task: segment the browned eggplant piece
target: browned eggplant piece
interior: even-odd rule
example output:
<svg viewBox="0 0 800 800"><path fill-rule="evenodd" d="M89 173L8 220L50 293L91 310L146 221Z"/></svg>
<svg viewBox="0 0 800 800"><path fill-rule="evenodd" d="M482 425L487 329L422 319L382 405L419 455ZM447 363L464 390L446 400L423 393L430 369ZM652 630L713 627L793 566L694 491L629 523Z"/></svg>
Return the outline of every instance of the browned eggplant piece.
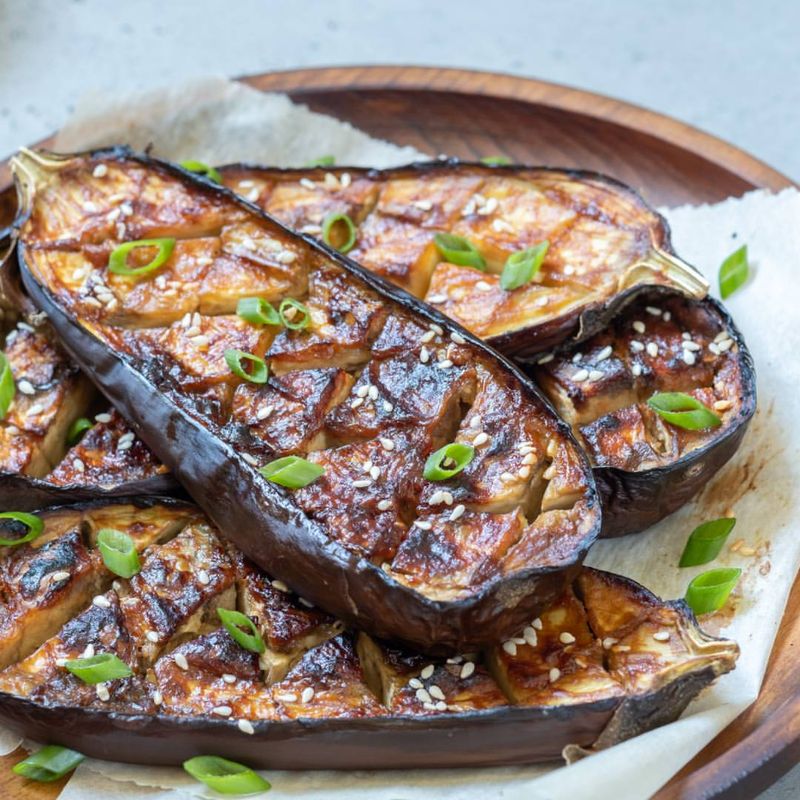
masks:
<svg viewBox="0 0 800 800"><path fill-rule="evenodd" d="M552 601L571 577L600 527L599 510L588 464L568 430L523 373L456 324L337 253L294 234L235 195L172 166L121 149L71 156L24 152L14 161L21 197L19 253L26 289L48 314L69 350L158 456L221 528L248 556L315 605L378 636L439 653L473 649L508 635ZM156 237L174 237L174 250L156 272L133 277L108 271L109 256L121 243ZM289 298L308 310L285 327L252 324L235 314L239 297ZM267 480L255 467L288 454L298 454L324 469L318 480L291 491ZM423 478L425 459L441 445L455 441L474 447L474 459L457 475L435 483ZM268 361L272 374L264 385L232 372L225 354L234 349ZM130 253L131 266L146 264L140 248Z"/></svg>
<svg viewBox="0 0 800 800"><path fill-rule="evenodd" d="M225 185L297 231L319 237L328 214L347 214L354 224L356 238L349 257L428 302L516 361L531 361L536 354L569 339L583 340L604 327L633 296L653 285L673 287L692 297L702 298L709 288L700 274L673 254L666 222L631 189L613 179L591 172L519 166L491 166L450 160L382 170L351 168L287 170L249 165L231 165L220 168ZM500 275L510 254L549 241L548 253L538 274L527 285L508 291L500 287ZM436 249L434 235L445 232L468 239L485 260L485 271L448 262ZM342 247L346 233L335 226L328 231L328 242Z"/></svg>
<svg viewBox="0 0 800 800"><path fill-rule="evenodd" d="M603 503L603 536L614 536L639 531L667 516L691 499L734 454L756 409L756 383L753 362L742 336L721 303L709 298L698 302L664 292L643 297L625 309L606 330L577 347L542 356L533 375L589 455ZM683 392L697 399L720 417L720 426L692 432L664 421L646 402L657 392Z"/></svg>
<svg viewBox="0 0 800 800"><path fill-rule="evenodd" d="M108 502L41 513L46 525L39 561L49 553L83 553L82 564L97 558L92 535L96 527L113 527L133 535L142 551L142 571L129 580L74 585L72 593L42 594L40 613L58 617L54 630L36 628L26 656L11 637L0 639L0 716L23 735L71 747L91 756L150 764L175 764L197 753L212 752L260 767L342 769L467 766L528 763L557 759L566 747L590 750L606 747L675 718L704 687L734 666L738 651L735 643L705 636L683 602L665 603L628 579L584 567L551 606L502 647L435 660L352 630L314 608L236 551L226 550L215 532L192 507L173 501L138 504ZM128 664L133 675L94 686L85 684L65 670L64 658L112 652ZM244 648L219 624L215 610L224 605L249 615L262 633L266 649L284 658L279 662ZM9 574L33 557L22 549L8 548L0 554L0 573ZM82 550L75 545L75 530L84 525Z"/></svg>

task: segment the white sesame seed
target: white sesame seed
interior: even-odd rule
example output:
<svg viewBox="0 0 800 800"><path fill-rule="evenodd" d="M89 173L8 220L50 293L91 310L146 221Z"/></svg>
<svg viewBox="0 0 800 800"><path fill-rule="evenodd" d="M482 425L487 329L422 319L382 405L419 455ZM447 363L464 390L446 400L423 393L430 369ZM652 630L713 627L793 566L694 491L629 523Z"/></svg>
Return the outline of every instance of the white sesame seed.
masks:
<svg viewBox="0 0 800 800"><path fill-rule="evenodd" d="M555 477L556 473L556 464L551 464L543 473L543 478L546 480L551 480Z"/></svg>
<svg viewBox="0 0 800 800"><path fill-rule="evenodd" d="M371 385L368 390L368 395L371 400L377 400L379 392L377 386Z"/></svg>
<svg viewBox="0 0 800 800"><path fill-rule="evenodd" d="M352 181L352 178L349 172L344 172L340 177L340 182L342 187L346 188L350 186Z"/></svg>
<svg viewBox="0 0 800 800"><path fill-rule="evenodd" d="M474 673L475 669L475 664L470 661L466 661L462 666L460 672L460 678L463 680L468 678Z"/></svg>
<svg viewBox="0 0 800 800"><path fill-rule="evenodd" d="M79 458L75 458L72 463L75 470L80 473L85 473L85 465L83 461Z"/></svg>
<svg viewBox="0 0 800 800"><path fill-rule="evenodd" d="M630 348L632 352L637 353L641 352L645 349L644 344L637 340L631 340L630 344Z"/></svg>
<svg viewBox="0 0 800 800"><path fill-rule="evenodd" d="M428 330L423 334L422 334L420 338L420 342L424 344L431 342L436 335L433 330Z"/></svg>
<svg viewBox="0 0 800 800"><path fill-rule="evenodd" d="M121 213L125 216L129 217L133 215L133 208L130 202L127 201L120 204Z"/></svg>
<svg viewBox="0 0 800 800"><path fill-rule="evenodd" d="M388 451L392 451L395 447L395 444L393 440L389 438L380 438L379 441L383 448Z"/></svg>
<svg viewBox="0 0 800 800"><path fill-rule="evenodd" d="M326 171L324 178L324 184L327 189L334 190L339 188L339 181L337 177L332 173Z"/></svg>
<svg viewBox="0 0 800 800"><path fill-rule="evenodd" d="M551 353L547 353L539 358L536 364L543 365L550 362L554 360L554 355Z"/></svg>
<svg viewBox="0 0 800 800"><path fill-rule="evenodd" d="M212 713L224 717L229 717L232 713L232 707L225 705L216 706L211 709Z"/></svg>
<svg viewBox="0 0 800 800"><path fill-rule="evenodd" d="M725 329L716 335L714 339L714 343L718 343L728 338L729 338L729 334Z"/></svg>
<svg viewBox="0 0 800 800"><path fill-rule="evenodd" d="M640 376L642 372L642 368L640 364L637 363L632 365L631 371L632 373L635 377L639 377Z"/></svg>
<svg viewBox="0 0 800 800"><path fill-rule="evenodd" d="M408 685L412 688L416 689L423 688L423 684L418 678L414 677L408 681Z"/></svg>
<svg viewBox="0 0 800 800"><path fill-rule="evenodd" d="M444 711L448 709L448 707L447 703L441 700L435 703L434 708L435 710L440 711Z"/></svg>
<svg viewBox="0 0 800 800"><path fill-rule="evenodd" d="M603 378L604 374L601 370L590 370L588 377L589 381L597 381Z"/></svg>
<svg viewBox="0 0 800 800"><path fill-rule="evenodd" d="M525 641L529 646L534 647L538 644L538 639L536 631L532 626L526 626L523 630L523 637Z"/></svg>
<svg viewBox="0 0 800 800"><path fill-rule="evenodd" d="M432 530L432 523L428 521L422 520L415 520L414 525L415 526L423 530Z"/></svg>
<svg viewBox="0 0 800 800"><path fill-rule="evenodd" d="M454 499L452 493L443 489L442 493L442 499L445 504L449 506L453 505Z"/></svg>
<svg viewBox="0 0 800 800"><path fill-rule="evenodd" d="M669 322L670 321L672 316L670 311L664 311L662 315L662 317L665 322Z"/></svg>
<svg viewBox="0 0 800 800"><path fill-rule="evenodd" d="M430 353L426 347L422 347L420 353L419 358L422 363L428 363L430 357Z"/></svg>
<svg viewBox="0 0 800 800"><path fill-rule="evenodd" d="M683 361L688 365L694 365L696 362L696 358L694 353L688 350L684 350L682 356Z"/></svg>
<svg viewBox="0 0 800 800"><path fill-rule="evenodd" d="M669 631L665 630L660 630L662 631L658 631L652 635L652 638L657 641L663 642L669 640L671 635Z"/></svg>
<svg viewBox="0 0 800 800"><path fill-rule="evenodd" d="M17 382L17 389L24 394L28 395L32 395L36 392L33 386L27 379L23 379Z"/></svg>
<svg viewBox="0 0 800 800"><path fill-rule="evenodd" d="M52 582L59 582L70 578L71 573L67 571L57 571L50 574L50 578Z"/></svg>
<svg viewBox="0 0 800 800"><path fill-rule="evenodd" d="M286 593L290 591L288 586L282 581L277 579L271 580L271 586L277 590Z"/></svg>
<svg viewBox="0 0 800 800"><path fill-rule="evenodd" d="M83 652L81 657L86 658L92 658L95 654L95 649L93 644L88 644L85 648Z"/></svg>
<svg viewBox="0 0 800 800"><path fill-rule="evenodd" d="M653 306L646 306L645 310L649 314L655 316L661 316L662 312L661 309Z"/></svg>
<svg viewBox="0 0 800 800"><path fill-rule="evenodd" d="M514 229L512 225L505 220L500 218L495 218L492 222L492 229L499 233L504 232L508 232L513 233Z"/></svg>
<svg viewBox="0 0 800 800"><path fill-rule="evenodd" d="M503 643L502 648L507 654L513 657L517 655L517 646L512 640L508 640Z"/></svg>
<svg viewBox="0 0 800 800"><path fill-rule="evenodd" d="M178 652L174 654L174 662L180 669L184 670L188 670L189 666L186 657L183 653Z"/></svg>
<svg viewBox="0 0 800 800"><path fill-rule="evenodd" d="M440 304L446 302L448 299L447 295L439 294L428 295L425 299L428 303L435 304Z"/></svg>
<svg viewBox="0 0 800 800"><path fill-rule="evenodd" d="M575 637L569 632L562 632L559 636L559 641L563 644L571 644L576 641Z"/></svg>
<svg viewBox="0 0 800 800"><path fill-rule="evenodd" d="M728 351L733 345L733 340L729 339L724 339L716 345L721 353Z"/></svg>
<svg viewBox="0 0 800 800"><path fill-rule="evenodd" d="M93 598L92 603L96 606L102 608L110 608L111 604L109 600L105 596L101 595L98 595Z"/></svg>
<svg viewBox="0 0 800 800"><path fill-rule="evenodd" d="M106 702L110 700L110 693L108 687L103 683L98 683L95 688L97 696L101 701Z"/></svg>
<svg viewBox="0 0 800 800"><path fill-rule="evenodd" d="M718 411L725 411L731 408L734 404L729 400L717 400L713 405L714 409Z"/></svg>
<svg viewBox="0 0 800 800"><path fill-rule="evenodd" d="M603 648L607 650L611 648L615 644L619 641L612 637L607 637L602 640L602 644Z"/></svg>
<svg viewBox="0 0 800 800"><path fill-rule="evenodd" d="M293 252L285 250L277 254L276 259L279 263L288 265L294 263L297 259L297 254ZM283 316L289 316L285 311Z"/></svg>
<svg viewBox="0 0 800 800"><path fill-rule="evenodd" d="M577 371L573 374L572 379L575 382L582 382L588 379L589 375L589 371L584 368Z"/></svg>
<svg viewBox="0 0 800 800"><path fill-rule="evenodd" d="M431 684L428 688L429 693L431 697L440 700L444 700L445 696L443 692L439 686L435 684Z"/></svg>
<svg viewBox="0 0 800 800"><path fill-rule="evenodd" d="M106 165L101 163L95 166L92 173L93 177L97 178L101 178L107 175L108 169Z"/></svg>
<svg viewBox="0 0 800 800"><path fill-rule="evenodd" d="M353 400L350 404L351 409L355 409L362 405L364 402L364 398L362 397L357 397L357 398Z"/></svg>
<svg viewBox="0 0 800 800"><path fill-rule="evenodd" d="M430 678L433 674L435 669L435 664L428 664L421 670L420 675L422 679L426 679Z"/></svg>
<svg viewBox="0 0 800 800"><path fill-rule="evenodd" d="M709 343L708 348L711 353L715 355L719 355L722 353L719 349L718 345L713 342Z"/></svg>
<svg viewBox="0 0 800 800"><path fill-rule="evenodd" d="M197 574L197 578L199 582L204 585L208 585L210 583L211 579L208 572L204 570L199 570Z"/></svg>
<svg viewBox="0 0 800 800"><path fill-rule="evenodd" d="M255 732L253 725L247 720L245 719L239 719L237 722L237 726L240 731L246 734L253 735Z"/></svg>
<svg viewBox="0 0 800 800"><path fill-rule="evenodd" d="M456 344L461 345L465 344L465 340L463 336L456 332L451 332L450 337L451 341Z"/></svg>
<svg viewBox="0 0 800 800"><path fill-rule="evenodd" d="M431 703L432 699L428 691L424 688L418 688L415 693L416 698L421 702L426 703Z"/></svg>
<svg viewBox="0 0 800 800"><path fill-rule="evenodd" d="M241 453L241 456L244 461L252 466L258 466L258 460L252 455L248 453Z"/></svg>
<svg viewBox="0 0 800 800"><path fill-rule="evenodd" d="M551 683L557 681L561 676L561 671L557 668L552 668L549 672L549 680Z"/></svg>
<svg viewBox="0 0 800 800"><path fill-rule="evenodd" d="M301 178L299 181L300 185L309 190L316 190L317 186L314 182L307 178Z"/></svg>
<svg viewBox="0 0 800 800"><path fill-rule="evenodd" d="M88 213L95 213L97 210L97 206L92 201L88 201L83 204L83 209Z"/></svg>
<svg viewBox="0 0 800 800"><path fill-rule="evenodd" d="M431 495L429 502L432 506L443 502L443 491L439 490Z"/></svg>
<svg viewBox="0 0 800 800"><path fill-rule="evenodd" d="M379 466L375 465L370 470L370 476L373 481L377 481L381 474L381 470Z"/></svg>
<svg viewBox="0 0 800 800"><path fill-rule="evenodd" d="M461 664L464 660L463 656L459 655L454 656L446 658L446 664Z"/></svg>
<svg viewBox="0 0 800 800"><path fill-rule="evenodd" d="M605 360L612 355L613 349L611 345L608 345L601 350L594 358L595 362L598 363Z"/></svg>
<svg viewBox="0 0 800 800"><path fill-rule="evenodd" d="M682 340L682 347L686 350L696 352L701 350L701 346L695 342L690 340Z"/></svg>
<svg viewBox="0 0 800 800"><path fill-rule="evenodd" d="M480 291L491 291L492 287L488 282L482 280L475 283L475 287Z"/></svg>
<svg viewBox="0 0 800 800"><path fill-rule="evenodd" d="M273 406L270 405L259 408L256 414L256 418L260 421L262 421L272 414L273 410L274 410Z"/></svg>
<svg viewBox="0 0 800 800"><path fill-rule="evenodd" d="M392 504L390 500L385 499L378 502L377 507L379 511L385 511L391 508Z"/></svg>
<svg viewBox="0 0 800 800"><path fill-rule="evenodd" d="M297 695L294 693L282 693L276 695L276 699L282 702L292 703L297 701Z"/></svg>
<svg viewBox="0 0 800 800"><path fill-rule="evenodd" d="M454 522L460 518L465 512L465 506L459 503L453 510L450 515L449 520L452 522Z"/></svg>
<svg viewBox="0 0 800 800"><path fill-rule="evenodd" d="M152 630L148 630L145 635L148 641L155 643L159 641L159 636L157 632Z"/></svg>
<svg viewBox="0 0 800 800"><path fill-rule="evenodd" d="M581 352L577 352L572 356L571 360L573 364L575 364L579 363L582 359L583 355Z"/></svg>
<svg viewBox="0 0 800 800"><path fill-rule="evenodd" d="M636 332L641 334L645 332L646 328L645 323L639 320L637 320L632 323L633 328Z"/></svg>
<svg viewBox="0 0 800 800"><path fill-rule="evenodd" d="M522 463L525 465L531 465L535 464L537 460L536 455L532 452L528 452L524 457Z"/></svg>
<svg viewBox="0 0 800 800"><path fill-rule="evenodd" d="M125 237L127 230L126 226L124 222L118 222L116 225L116 235L118 239L122 239Z"/></svg>
<svg viewBox="0 0 800 800"><path fill-rule="evenodd" d="M428 211L432 210L433 206L432 202L429 200L421 200L417 201L414 201L413 204L417 209L424 211Z"/></svg>
<svg viewBox="0 0 800 800"><path fill-rule="evenodd" d="M445 359L437 363L437 367L441 369L447 369L453 366L453 362L449 359Z"/></svg>
<svg viewBox="0 0 800 800"><path fill-rule="evenodd" d="M506 482L515 481L515 475L507 471L503 471L499 477L501 481Z"/></svg>
<svg viewBox="0 0 800 800"><path fill-rule="evenodd" d="M370 386L366 385L359 386L356 392L357 397L364 398L366 397Z"/></svg>
<svg viewBox="0 0 800 800"><path fill-rule="evenodd" d="M543 629L543 624L540 618L539 617L532 619L531 625L535 630L539 630L539 631Z"/></svg>
<svg viewBox="0 0 800 800"><path fill-rule="evenodd" d="M154 705L159 706L163 703L163 696L161 692L156 689L153 693L152 697Z"/></svg>
<svg viewBox="0 0 800 800"><path fill-rule="evenodd" d="M111 415L108 413L100 413L95 416L95 421L99 423L105 424L110 423L111 419Z"/></svg>
<svg viewBox="0 0 800 800"><path fill-rule="evenodd" d="M315 690L311 687L307 687L303 689L300 699L302 703L306 704L310 702L313 698L315 694Z"/></svg>
<svg viewBox="0 0 800 800"><path fill-rule="evenodd" d="M392 411L394 407L392 403L388 401L385 400L383 403L383 410L388 413Z"/></svg>
<svg viewBox="0 0 800 800"><path fill-rule="evenodd" d="M352 484L354 488L366 488L372 485L372 479L360 479L359 480L355 480Z"/></svg>
<svg viewBox="0 0 800 800"><path fill-rule="evenodd" d="M298 596L298 601L303 605L308 608L313 608L314 604L310 601L305 598Z"/></svg>

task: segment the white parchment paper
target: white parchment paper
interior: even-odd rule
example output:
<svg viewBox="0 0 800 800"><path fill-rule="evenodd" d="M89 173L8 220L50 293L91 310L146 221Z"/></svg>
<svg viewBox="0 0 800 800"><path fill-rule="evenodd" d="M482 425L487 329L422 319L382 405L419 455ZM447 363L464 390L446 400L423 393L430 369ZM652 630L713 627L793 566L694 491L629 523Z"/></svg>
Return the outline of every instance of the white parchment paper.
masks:
<svg viewBox="0 0 800 800"><path fill-rule="evenodd" d="M612 796L620 800L643 800L651 795L756 698L783 610L800 563L800 537L794 519L800 484L800 396L795 389L800 382L797 269L800 258L800 192L789 189L777 195L756 192L715 205L666 210L678 253L704 271L714 286L720 261L743 242L748 244L754 276L727 304L749 343L758 371L759 409L739 452L691 504L641 535L597 543L590 556L590 564L635 578L665 598L681 597L689 580L704 568L676 569L687 536L698 523L733 511L738 521L729 543L744 539L747 556L725 549L715 565L741 567L744 574L733 596L732 609L703 622L707 629L738 640L743 651L736 670L700 697L678 721L569 766L390 772L269 772L272 799L337 800L481 800L524 797L531 800L584 800ZM100 97L88 99L58 137L56 149L69 150L123 142L141 149L153 143L156 155L177 160L195 158L211 163L246 161L298 166L322 154L336 155L337 163L382 166L404 163L422 154L372 139L352 127L292 104L285 96L267 95L222 80L208 80L132 98ZM80 766L62 794L63 800L93 800L112 796L133 800L174 800L179 797L214 796L178 769L126 765L90 760ZM16 741L0 729L0 747L12 748Z"/></svg>

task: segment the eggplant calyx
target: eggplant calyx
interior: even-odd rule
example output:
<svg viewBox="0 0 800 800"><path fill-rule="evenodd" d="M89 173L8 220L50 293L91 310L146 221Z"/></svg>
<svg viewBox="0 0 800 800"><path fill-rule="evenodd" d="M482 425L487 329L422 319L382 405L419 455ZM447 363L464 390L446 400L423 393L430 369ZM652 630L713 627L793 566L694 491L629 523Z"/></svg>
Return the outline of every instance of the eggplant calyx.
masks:
<svg viewBox="0 0 800 800"><path fill-rule="evenodd" d="M633 265L621 276L618 291L640 284L655 284L666 285L676 289L688 297L700 300L708 294L710 286L707 280L692 266L675 255L655 246L643 259Z"/></svg>

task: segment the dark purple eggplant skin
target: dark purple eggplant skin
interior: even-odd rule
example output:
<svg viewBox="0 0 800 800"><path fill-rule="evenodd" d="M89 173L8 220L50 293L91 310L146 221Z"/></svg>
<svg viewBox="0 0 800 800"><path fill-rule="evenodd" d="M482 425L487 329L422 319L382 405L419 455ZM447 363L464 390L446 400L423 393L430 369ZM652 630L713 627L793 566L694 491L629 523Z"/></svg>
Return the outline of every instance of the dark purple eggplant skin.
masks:
<svg viewBox="0 0 800 800"><path fill-rule="evenodd" d="M565 176L576 181L597 183L625 196L643 215L652 218L651 229L653 244L669 255L675 255L671 240L671 233L667 220L646 202L641 195L625 183L599 172L581 169L511 164L492 165L449 158L385 169L339 166L328 168L278 168L246 163L229 164L217 167L224 179L226 172L242 170L285 179L307 177L322 179L327 171L337 175L344 172L359 176L380 180L429 175L458 168L470 173L516 177L534 172ZM638 285L617 293L604 302L592 303L575 312L569 312L531 328L524 328L484 339L490 346L522 365L533 364L541 353L563 344L571 346L581 342L603 329L623 308L642 294L652 290L652 285ZM697 273L700 283L705 280Z"/></svg>
<svg viewBox="0 0 800 800"><path fill-rule="evenodd" d="M235 447L212 433L178 403L176 394L163 385L166 379L157 363L135 365L129 356L112 350L64 311L50 291L38 283L27 265L25 244L19 241L17 250L24 287L38 308L46 312L66 349L129 423L134 434L143 440L217 526L247 556L316 605L352 625L381 639L394 640L432 656L466 652L489 646L514 634L552 603L576 573L601 529L600 503L589 463L567 425L559 418L533 381L514 363L437 310L308 235L301 236L234 193L173 164L135 154L127 148L116 147L89 154L129 159L164 170L206 192L219 193L269 222L291 239L299 240L314 254L322 255L375 291L418 317L456 333L517 379L535 403L551 414L560 434L572 443L584 467L588 523L583 538L563 562L521 571L510 577L494 578L465 600L447 602L433 600L391 579L381 568L330 540L320 525L301 512L274 485L244 461ZM16 229L25 221L22 216L15 221Z"/></svg>
<svg viewBox="0 0 800 800"><path fill-rule="evenodd" d="M741 333L723 304L714 298L708 297L701 302L709 305L722 320L738 348L743 390L737 418L723 433L672 463L662 467L635 472L622 470L614 467L594 467L593 471L603 510L601 538L612 538L642 531L672 514L696 496L735 454L755 413L757 402L756 376L754 362Z"/></svg>

